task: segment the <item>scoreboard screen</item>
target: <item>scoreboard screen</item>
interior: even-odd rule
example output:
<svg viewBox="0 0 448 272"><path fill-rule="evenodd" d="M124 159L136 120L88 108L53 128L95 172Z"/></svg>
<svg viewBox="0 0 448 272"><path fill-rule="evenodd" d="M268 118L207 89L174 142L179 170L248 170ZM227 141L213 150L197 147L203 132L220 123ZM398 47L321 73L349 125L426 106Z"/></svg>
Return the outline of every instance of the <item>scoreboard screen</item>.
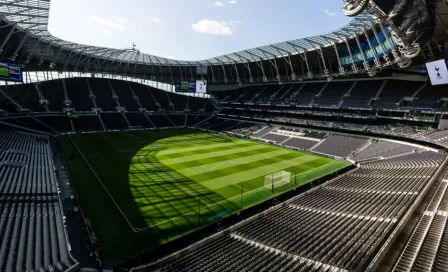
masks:
<svg viewBox="0 0 448 272"><path fill-rule="evenodd" d="M198 80L194 81L180 81L176 82L175 89L176 92L191 93L206 93L207 91L207 81L205 80Z"/></svg>
<svg viewBox="0 0 448 272"><path fill-rule="evenodd" d="M9 81L19 82L23 82L22 70L20 66L14 64L2 62L0 62L0 80Z"/></svg>
<svg viewBox="0 0 448 272"><path fill-rule="evenodd" d="M196 88L195 84L194 82L186 81L180 81L176 83L176 92L195 92Z"/></svg>

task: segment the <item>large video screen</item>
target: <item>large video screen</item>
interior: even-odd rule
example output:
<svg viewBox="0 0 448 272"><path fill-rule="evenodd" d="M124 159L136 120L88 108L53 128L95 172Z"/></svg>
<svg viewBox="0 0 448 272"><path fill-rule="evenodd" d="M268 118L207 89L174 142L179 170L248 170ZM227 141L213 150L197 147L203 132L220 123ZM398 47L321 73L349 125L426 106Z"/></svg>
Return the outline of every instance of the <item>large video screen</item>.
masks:
<svg viewBox="0 0 448 272"><path fill-rule="evenodd" d="M205 80L197 80L195 81L182 81L176 82L176 84L175 88L176 92L191 93L206 93L207 91L207 81Z"/></svg>
<svg viewBox="0 0 448 272"><path fill-rule="evenodd" d="M207 81L205 80L197 80L196 83L196 93L206 93L207 91Z"/></svg>
<svg viewBox="0 0 448 272"><path fill-rule="evenodd" d="M176 82L176 92L195 92L196 90L196 86L195 82L185 81L178 81L180 82Z"/></svg>
<svg viewBox="0 0 448 272"><path fill-rule="evenodd" d="M448 65L447 60L443 59L441 60L435 61L427 63L426 62L426 66L432 85L435 85L448 84Z"/></svg>
<svg viewBox="0 0 448 272"><path fill-rule="evenodd" d="M19 82L23 82L22 71L20 66L14 64L2 62L0 62L0 80L9 81Z"/></svg>

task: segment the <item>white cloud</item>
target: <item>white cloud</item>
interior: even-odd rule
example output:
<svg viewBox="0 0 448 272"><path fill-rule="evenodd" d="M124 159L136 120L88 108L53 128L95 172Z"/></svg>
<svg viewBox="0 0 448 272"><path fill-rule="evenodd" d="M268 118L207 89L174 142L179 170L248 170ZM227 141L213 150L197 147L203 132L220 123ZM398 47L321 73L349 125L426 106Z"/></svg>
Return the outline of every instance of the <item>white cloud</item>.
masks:
<svg viewBox="0 0 448 272"><path fill-rule="evenodd" d="M113 33L114 32L109 29L99 27L99 28L94 29L97 33L101 34L106 35Z"/></svg>
<svg viewBox="0 0 448 272"><path fill-rule="evenodd" d="M127 23L129 22L128 19L127 19L123 17L117 16L113 16L112 18L117 21L121 23Z"/></svg>
<svg viewBox="0 0 448 272"><path fill-rule="evenodd" d="M231 25L235 25L243 23L242 22L238 20L230 20L229 23Z"/></svg>
<svg viewBox="0 0 448 272"><path fill-rule="evenodd" d="M160 18L156 17L151 17L151 21L155 24L159 24L161 22Z"/></svg>
<svg viewBox="0 0 448 272"><path fill-rule="evenodd" d="M123 22L119 22L118 20L113 20L107 19L97 16L92 16L91 19L92 22L100 29L106 30L111 32L124 31L126 28Z"/></svg>
<svg viewBox="0 0 448 272"><path fill-rule="evenodd" d="M239 3L238 2L237 0L236 0L231 0L227 2L232 5Z"/></svg>
<svg viewBox="0 0 448 272"><path fill-rule="evenodd" d="M332 12L326 9L324 9L324 11L327 15L331 17L336 16L336 12Z"/></svg>
<svg viewBox="0 0 448 272"><path fill-rule="evenodd" d="M207 19L203 19L194 24L192 24L192 29L196 31L196 32L209 34L214 35L231 35L233 34L233 30L229 27L229 23L216 21L214 20Z"/></svg>
<svg viewBox="0 0 448 272"><path fill-rule="evenodd" d="M218 1L214 2L214 5L217 7L221 7L225 4L221 3L223 2Z"/></svg>
<svg viewBox="0 0 448 272"><path fill-rule="evenodd" d="M172 59L176 59L175 58L173 55L167 54L163 56L165 57L164 58Z"/></svg>

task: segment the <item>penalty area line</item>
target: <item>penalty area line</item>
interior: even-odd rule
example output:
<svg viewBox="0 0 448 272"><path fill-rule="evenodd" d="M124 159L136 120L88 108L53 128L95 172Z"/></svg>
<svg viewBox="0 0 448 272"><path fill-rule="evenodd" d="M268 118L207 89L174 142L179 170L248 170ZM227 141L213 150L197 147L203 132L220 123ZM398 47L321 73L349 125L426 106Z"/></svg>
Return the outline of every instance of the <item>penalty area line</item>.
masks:
<svg viewBox="0 0 448 272"><path fill-rule="evenodd" d="M86 163L102 186L113 202L124 218L127 222L129 226L130 226L134 233L137 233L139 230L133 227L133 226L128 219L124 213L118 205L104 184L88 161L83 154L77 145L73 140L69 134L68 136L69 138L75 147L81 155Z"/></svg>
<svg viewBox="0 0 448 272"><path fill-rule="evenodd" d="M173 217L164 221L152 225L145 228L137 229L136 233L137 232L140 232L145 231L148 229L150 229L163 224L177 219L181 217L187 216L187 215L195 213L197 211L192 211L187 213L179 215L180 216ZM235 198L239 198L243 195L253 192L258 191L263 189L267 190L266 189L263 185L262 187L259 187L252 190L248 190L242 194L240 194L234 196L215 203L207 205L204 208L212 207Z"/></svg>
<svg viewBox="0 0 448 272"><path fill-rule="evenodd" d="M183 190L195 197L199 199L199 200L204 202L205 203L210 206L211 204L210 205L207 201L203 200L189 190L185 188L185 187L180 184L175 184L179 186L183 189Z"/></svg>

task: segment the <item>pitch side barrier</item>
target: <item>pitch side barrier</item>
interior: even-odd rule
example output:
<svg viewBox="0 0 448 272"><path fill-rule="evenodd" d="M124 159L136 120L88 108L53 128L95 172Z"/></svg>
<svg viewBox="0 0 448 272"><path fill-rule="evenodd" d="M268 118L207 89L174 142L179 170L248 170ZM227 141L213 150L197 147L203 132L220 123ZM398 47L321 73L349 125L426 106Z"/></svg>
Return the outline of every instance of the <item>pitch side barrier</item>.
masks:
<svg viewBox="0 0 448 272"><path fill-rule="evenodd" d="M157 270L157 268L182 256L186 255L205 243L210 242L228 234L236 228L262 217L278 209L287 205L296 198L305 193L312 192L322 186L339 179L358 168L354 164L309 183L287 192L273 199L264 202L242 211L238 214L231 215L198 230L181 238L168 243L150 251L138 255L114 267L114 271L122 271L124 269L136 272L150 271ZM219 231L223 226L230 226L223 230Z"/></svg>

